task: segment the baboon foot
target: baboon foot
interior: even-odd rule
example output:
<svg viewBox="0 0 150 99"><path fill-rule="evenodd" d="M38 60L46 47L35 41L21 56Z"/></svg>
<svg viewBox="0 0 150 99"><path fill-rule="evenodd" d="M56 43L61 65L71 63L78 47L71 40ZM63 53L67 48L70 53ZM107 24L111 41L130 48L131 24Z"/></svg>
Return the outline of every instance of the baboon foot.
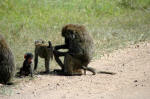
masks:
<svg viewBox="0 0 150 99"><path fill-rule="evenodd" d="M10 82L6 83L6 85L14 85L14 83L13 82Z"/></svg>
<svg viewBox="0 0 150 99"><path fill-rule="evenodd" d="M81 76L83 74L66 74L65 72L64 76Z"/></svg>
<svg viewBox="0 0 150 99"><path fill-rule="evenodd" d="M49 74L50 72L51 71L47 70L42 73L46 74Z"/></svg>
<svg viewBox="0 0 150 99"><path fill-rule="evenodd" d="M59 75L64 75L64 70L60 69L54 69L53 73L54 71L54 74Z"/></svg>
<svg viewBox="0 0 150 99"><path fill-rule="evenodd" d="M64 73L65 76L81 76L83 74L81 73Z"/></svg>
<svg viewBox="0 0 150 99"><path fill-rule="evenodd" d="M54 69L54 72L59 72L57 73L61 72L65 72L64 71L63 69Z"/></svg>
<svg viewBox="0 0 150 99"><path fill-rule="evenodd" d="M11 82L2 82L2 84L7 85L13 85L15 83Z"/></svg>

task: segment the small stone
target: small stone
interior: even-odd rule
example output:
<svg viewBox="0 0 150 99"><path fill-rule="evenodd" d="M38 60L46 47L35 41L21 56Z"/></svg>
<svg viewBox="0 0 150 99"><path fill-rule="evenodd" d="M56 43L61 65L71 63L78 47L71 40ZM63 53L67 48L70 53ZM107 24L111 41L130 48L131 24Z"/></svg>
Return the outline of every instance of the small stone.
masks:
<svg viewBox="0 0 150 99"><path fill-rule="evenodd" d="M15 93L18 94L20 94L20 92Z"/></svg>
<svg viewBox="0 0 150 99"><path fill-rule="evenodd" d="M136 80L134 80L134 82L139 82Z"/></svg>
<svg viewBox="0 0 150 99"><path fill-rule="evenodd" d="M55 85L60 86L60 84L58 83Z"/></svg>
<svg viewBox="0 0 150 99"><path fill-rule="evenodd" d="M123 72L121 69L120 72Z"/></svg>
<svg viewBox="0 0 150 99"><path fill-rule="evenodd" d="M137 44L135 48L139 48L139 44L138 46Z"/></svg>

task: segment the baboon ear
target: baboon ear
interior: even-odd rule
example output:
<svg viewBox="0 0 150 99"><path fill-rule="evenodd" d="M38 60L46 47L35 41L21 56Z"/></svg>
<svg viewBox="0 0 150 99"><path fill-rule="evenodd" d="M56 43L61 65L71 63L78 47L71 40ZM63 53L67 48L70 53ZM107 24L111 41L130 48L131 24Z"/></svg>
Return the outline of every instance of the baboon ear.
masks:
<svg viewBox="0 0 150 99"><path fill-rule="evenodd" d="M27 55L27 54L25 54L24 57L25 60Z"/></svg>

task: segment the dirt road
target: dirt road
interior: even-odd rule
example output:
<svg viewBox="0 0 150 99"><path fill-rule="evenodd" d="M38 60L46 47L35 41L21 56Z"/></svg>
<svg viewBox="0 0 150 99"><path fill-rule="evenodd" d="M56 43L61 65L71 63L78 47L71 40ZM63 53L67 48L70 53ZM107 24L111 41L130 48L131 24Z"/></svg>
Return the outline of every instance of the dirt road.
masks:
<svg viewBox="0 0 150 99"><path fill-rule="evenodd" d="M91 66L97 69L97 71L103 70L104 71L112 71L118 73L115 75L98 74L93 76L90 72L86 75L80 76L67 77L63 76L45 75L40 75L35 79L37 80L32 80L28 82L24 82L20 83L18 87L13 89L13 94L10 96L0 96L0 99L150 99L150 43L144 43L136 45L135 45L125 49L121 50L114 51L114 52L108 55L106 55L99 60L96 60L90 63L90 67Z"/></svg>

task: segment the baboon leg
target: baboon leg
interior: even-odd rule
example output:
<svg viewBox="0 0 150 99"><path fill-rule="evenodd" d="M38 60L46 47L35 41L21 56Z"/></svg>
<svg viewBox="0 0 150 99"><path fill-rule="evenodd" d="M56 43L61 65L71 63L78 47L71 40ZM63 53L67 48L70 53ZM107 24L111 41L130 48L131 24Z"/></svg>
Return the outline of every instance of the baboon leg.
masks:
<svg viewBox="0 0 150 99"><path fill-rule="evenodd" d="M92 72L94 76L96 73L95 69L90 67L82 66L82 69L84 69L84 73L86 74L85 70L86 72L86 70Z"/></svg>
<svg viewBox="0 0 150 99"><path fill-rule="evenodd" d="M82 75L82 70L80 69L74 69L73 72L74 77L75 76L79 76Z"/></svg>
<svg viewBox="0 0 150 99"><path fill-rule="evenodd" d="M65 57L64 62L64 73L67 75L72 75L73 71L73 65L71 57L72 58L68 53Z"/></svg>
<svg viewBox="0 0 150 99"><path fill-rule="evenodd" d="M33 77L33 67L32 69L31 65L29 69L31 77Z"/></svg>
<svg viewBox="0 0 150 99"><path fill-rule="evenodd" d="M49 71L49 63L50 59L49 58L47 59L46 57L45 62L45 72L48 73Z"/></svg>
<svg viewBox="0 0 150 99"><path fill-rule="evenodd" d="M23 68L21 68L19 73L20 75L18 76L21 76L25 74L23 70Z"/></svg>
<svg viewBox="0 0 150 99"><path fill-rule="evenodd" d="M38 56L39 55L35 54L34 65L34 70L38 69L37 68L38 62Z"/></svg>
<svg viewBox="0 0 150 99"><path fill-rule="evenodd" d="M82 75L82 74L81 70L76 68L77 66L76 67L76 62L78 62L78 60L77 60L73 57L71 55L67 54L65 57L64 64L65 68L64 66L64 71L66 75L74 76L72 75L76 76L74 75Z"/></svg>
<svg viewBox="0 0 150 99"><path fill-rule="evenodd" d="M48 41L48 45L49 44L47 48L52 48L52 44L51 41Z"/></svg>
<svg viewBox="0 0 150 99"><path fill-rule="evenodd" d="M54 53L54 57L59 66L61 67L62 71L64 71L64 65L59 57L65 56L66 54L67 53L56 51L55 49Z"/></svg>

